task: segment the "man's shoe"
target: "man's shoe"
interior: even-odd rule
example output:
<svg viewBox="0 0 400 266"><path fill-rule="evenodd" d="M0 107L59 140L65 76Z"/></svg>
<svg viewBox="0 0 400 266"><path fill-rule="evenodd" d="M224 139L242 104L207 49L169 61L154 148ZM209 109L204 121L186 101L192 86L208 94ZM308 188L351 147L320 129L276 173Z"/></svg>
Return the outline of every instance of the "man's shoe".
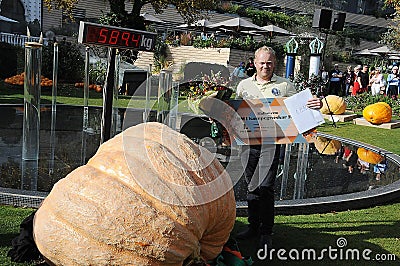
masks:
<svg viewBox="0 0 400 266"><path fill-rule="evenodd" d="M270 234L261 234L258 248L263 249L271 249L272 247L272 235Z"/></svg>
<svg viewBox="0 0 400 266"><path fill-rule="evenodd" d="M242 240L256 237L258 235L258 231L255 229L251 227L249 227L244 230L236 234L236 238L238 239L242 239Z"/></svg>

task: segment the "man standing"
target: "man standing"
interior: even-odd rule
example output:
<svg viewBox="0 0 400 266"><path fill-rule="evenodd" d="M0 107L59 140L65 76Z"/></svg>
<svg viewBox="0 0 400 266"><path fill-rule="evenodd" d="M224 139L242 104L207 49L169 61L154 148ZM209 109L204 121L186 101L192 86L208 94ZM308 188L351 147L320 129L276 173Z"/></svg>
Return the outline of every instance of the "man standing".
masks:
<svg viewBox="0 0 400 266"><path fill-rule="evenodd" d="M399 67L396 65L392 67L392 73L389 74L387 78L387 84L388 82L387 88L386 95L391 98L397 99L399 90L400 81L400 77L398 73Z"/></svg>
<svg viewBox="0 0 400 266"><path fill-rule="evenodd" d="M272 244L272 230L274 223L274 187L279 161L280 145L267 145L263 144L246 146L247 150L242 155L242 162L245 167L245 176L248 187L247 199L248 203L248 218L249 226L243 231L237 234L237 239L243 239L255 237L260 235L259 247L262 248L267 244L270 248ZM256 74L242 81L238 84L236 93L237 98L248 99L253 99L283 97L290 96L296 93L294 86L289 80L278 76L274 74L276 63L276 57L275 52L272 48L264 46L258 49L255 53L255 60ZM306 105L310 108L317 109L323 105L319 98L311 98Z"/></svg>
<svg viewBox="0 0 400 266"><path fill-rule="evenodd" d="M368 90L369 81L368 66L366 65L364 65L362 69L358 74L357 78L358 82L360 85L360 93L367 92Z"/></svg>
<svg viewBox="0 0 400 266"><path fill-rule="evenodd" d="M248 63L246 65L246 74L250 77L252 77L256 71L256 69L254 63L254 59L251 57L250 56Z"/></svg>
<svg viewBox="0 0 400 266"><path fill-rule="evenodd" d="M352 89L354 85L354 72L351 65L349 65L345 74L344 75L344 95L342 96L347 96L351 94L352 93Z"/></svg>
<svg viewBox="0 0 400 266"><path fill-rule="evenodd" d="M335 63L334 68L330 73L330 90L329 94L338 95L336 96L341 96L342 92L342 80L343 74L339 69L339 67L337 63L336 65Z"/></svg>

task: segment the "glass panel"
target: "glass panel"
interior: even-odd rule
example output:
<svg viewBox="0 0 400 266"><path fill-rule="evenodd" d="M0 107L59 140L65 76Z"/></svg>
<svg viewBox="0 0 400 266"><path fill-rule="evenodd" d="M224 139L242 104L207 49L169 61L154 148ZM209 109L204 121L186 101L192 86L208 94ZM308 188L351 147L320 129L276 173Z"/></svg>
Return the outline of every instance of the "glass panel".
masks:
<svg viewBox="0 0 400 266"><path fill-rule="evenodd" d="M400 179L399 165L388 157L382 155L386 163L377 164L360 161L357 155L358 146L350 141L346 142L341 141L340 148L333 152L312 144L301 147L299 143L281 147L281 158L276 183L276 200L283 200L304 199L339 195L372 190L392 184ZM37 191L49 192L55 183L82 164L81 153L83 108L79 106L71 106L59 105L57 109L57 114L55 130L54 170L49 172L49 161L51 157L51 123L52 113L51 106L42 106L41 111L40 140ZM0 166L0 187L20 189L21 185L22 123L23 119L23 105L0 105ZM237 201L246 201L246 183L242 177L243 169L240 159L241 147L227 147L220 144L209 145L211 123L203 117L189 116L178 113L179 124L184 126L183 130L195 141L210 149L227 169L233 180L237 180L234 188ZM86 140L86 161L95 154L100 142L101 108L89 107L91 115L88 122L89 133ZM127 110L120 109L118 116L121 121L129 114L132 124L142 123L143 109L131 109ZM350 150L354 153L353 157L348 157Z"/></svg>

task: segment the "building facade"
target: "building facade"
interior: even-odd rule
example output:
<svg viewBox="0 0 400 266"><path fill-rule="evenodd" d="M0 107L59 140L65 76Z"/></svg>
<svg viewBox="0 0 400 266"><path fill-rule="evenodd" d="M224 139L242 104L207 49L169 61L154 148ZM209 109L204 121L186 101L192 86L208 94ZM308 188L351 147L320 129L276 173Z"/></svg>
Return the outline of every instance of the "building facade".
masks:
<svg viewBox="0 0 400 266"><path fill-rule="evenodd" d="M26 34L26 25L32 24L36 24L39 29L40 27L41 16L42 6L42 0L0 0L0 15L1 15L14 20L18 23L14 23L3 21L0 25L0 30L4 32L11 32L15 33Z"/></svg>
<svg viewBox="0 0 400 266"><path fill-rule="evenodd" d="M50 30L54 31L58 35L68 35L72 32L76 32L80 20L94 21L109 11L109 1L105 0L79 0L72 13L76 21L71 21L62 10L48 10L42 0L0 0L0 14L20 22L18 23L3 23L7 28L7 32L19 33L22 34L26 32L26 25L39 27L40 31L45 33ZM350 27L362 27L369 26L372 31L382 32L386 31L387 23L384 18L377 18L374 16L391 11L382 9L385 0L351 0L343 1L321 0L237 0L234 3L246 6L252 6L262 9L275 8L272 10L288 13L309 12L315 8L327 7L335 10L348 12L346 22ZM167 22L176 20L175 17L163 18ZM132 8L128 0L126 0L126 8ZM360 18L363 15L375 15L370 17ZM0 30L5 31L3 26ZM308 10L303 10L306 6Z"/></svg>
<svg viewBox="0 0 400 266"><path fill-rule="evenodd" d="M79 1L76 7L73 11L73 15L76 21L71 21L63 11L59 10L50 10L44 5L43 0L0 0L0 15L18 21L18 23L5 22L3 21L0 25L0 31L21 34L26 34L26 26L33 27L38 27L37 31L46 32L50 30L59 30L63 28L67 28L64 30L76 30L80 20L96 20L103 14L109 11L108 1L100 0L85 0Z"/></svg>
<svg viewBox="0 0 400 266"><path fill-rule="evenodd" d="M48 10L46 6L43 8L41 24L43 33L50 30L55 31L62 36L63 31L67 31L65 33L69 31L76 32L77 28L78 30L79 21L83 20L88 21L94 21L101 17L105 13L109 12L109 8L108 1L100 0L86 0L82 1L79 1L72 13L75 20L71 21L67 15L63 11L59 10Z"/></svg>

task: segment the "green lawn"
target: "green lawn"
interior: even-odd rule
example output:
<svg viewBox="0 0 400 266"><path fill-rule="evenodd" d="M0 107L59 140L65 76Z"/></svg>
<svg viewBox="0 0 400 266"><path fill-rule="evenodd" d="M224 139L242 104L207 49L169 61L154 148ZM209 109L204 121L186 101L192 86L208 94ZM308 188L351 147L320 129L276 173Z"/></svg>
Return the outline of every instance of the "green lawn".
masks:
<svg viewBox="0 0 400 266"><path fill-rule="evenodd" d="M295 249L301 252L304 249L314 249L318 255L325 248L338 248L336 241L338 238L343 237L347 240L347 246L341 249L357 249L361 251L360 254L365 249L370 249L372 252L370 256L372 259L377 254L393 254L397 257L395 262L386 262L382 265L399 265L400 255L400 203L390 205L374 207L374 208L333 213L308 215L280 216L276 216L276 223L274 241L274 248L279 249L284 248L288 253L291 249ZM325 259L320 261L304 261L299 265L356 265L356 261L330 260L327 253ZM244 254L257 258L252 241L246 241L239 244ZM238 218L234 231L244 228L246 219L244 218ZM281 265L283 261L279 261L274 252L273 263L268 265ZM267 265L268 262L260 260L254 265ZM368 265L367 261L360 260L357 265ZM297 265L293 260L290 264ZM286 257L290 260L286 252Z"/></svg>
<svg viewBox="0 0 400 266"><path fill-rule="evenodd" d="M11 247L11 241L19 232L19 226L23 219L24 219L32 213L32 209L19 208L15 208L10 206L0 206L0 218L1 216L0 223L0 265L21 265L23 264L12 263L6 255L8 251Z"/></svg>
<svg viewBox="0 0 400 266"><path fill-rule="evenodd" d="M57 104L64 104L82 106L84 105L83 95L84 97L83 88L75 88L73 84L60 84L57 89L57 93L56 98ZM11 86L0 80L0 104L23 104L24 100L23 86ZM129 107L130 108L144 108L146 102L144 96L132 96L118 95L118 101L113 105L123 108ZM93 90L89 90L88 105L91 106L103 106L103 97L102 93ZM52 87L46 87L41 89L41 105L48 105L52 103ZM188 105L184 97L179 97L179 112L188 112L189 110ZM156 97L151 97L150 102L150 108L157 109L157 101Z"/></svg>
<svg viewBox="0 0 400 266"><path fill-rule="evenodd" d="M60 84L57 89L57 93L56 97L57 101L57 104L65 104L82 106L84 105L83 96L83 88L77 88L72 84ZM16 103L23 104L24 98L24 94L22 86L11 86L0 82L0 104L12 104ZM93 90L89 90L88 104L91 106L102 106L103 102L102 93L97 92ZM46 87L41 89L41 104L52 104L52 87ZM131 96L126 96L120 95L118 99L118 106L123 107L127 107L131 99ZM136 100L140 101L137 108L144 107L144 99L137 98Z"/></svg>
<svg viewBox="0 0 400 266"><path fill-rule="evenodd" d="M323 249L335 248L339 251L333 251L332 256L340 252L336 241L343 236L348 244L342 248L344 255L347 249L357 249L361 257L364 250L368 249L372 251L368 255L372 260L378 254L382 256L397 256L390 261L386 261L382 265L399 265L400 255L400 202L391 205L374 207L368 209L322 214L286 216L276 216L274 243L274 249L284 249L288 252L284 255L290 260L284 264L295 265L355 265L356 260L331 260L328 253L323 253L325 259L312 261L306 260L299 262L290 259L288 254L292 248L301 253L304 249L314 249L319 258ZM30 209L16 208L9 206L0 206L0 265L29 265L12 263L6 255L10 247L10 240L17 235L20 222L34 210ZM277 258L275 252L272 257L272 262L257 259L255 244L257 240L239 242L239 246L243 255L250 256L255 260L254 265L282 265L282 261ZM233 232L243 229L246 223L246 218L238 218ZM359 260L357 265L373 265L364 260ZM352 258L350 253L347 258Z"/></svg>
<svg viewBox="0 0 400 266"><path fill-rule="evenodd" d="M400 128L394 129L384 129L373 127L368 127L359 125L355 125L351 122L340 122L336 123L336 127L333 126L332 122L326 120L326 123L322 125L318 128L318 131L346 138L355 140L373 145L379 147L397 154L400 154L400 146L398 142L400 139Z"/></svg>
<svg viewBox="0 0 400 266"><path fill-rule="evenodd" d="M257 260L256 247L257 240L239 242L239 246L243 254L250 256L256 261L254 265L335 265L376 265L378 261L331 260L327 253L323 253L325 259L321 260L296 262L290 259L288 254L296 255L296 251L300 252L304 249L312 249L316 251L318 257L323 249L338 248L336 241L342 237L347 241L347 245L340 250L345 253L347 249L357 249L360 254L367 249L371 250L369 256L372 260L378 254L388 257L393 253L396 257L396 261L380 262L384 265L400 265L400 202L389 205L360 210L353 210L323 214L284 216L280 215L276 217L274 244L275 249L284 249L288 261L282 261L277 258L277 252L273 253L273 261ZM400 138L400 129L391 130L353 125L351 122L339 123L334 128L331 122L328 122L318 128L319 131L372 144L400 155L400 146L397 142ZM32 209L16 208L9 206L0 206L0 265L28 265L11 263L6 254L10 247L11 239L18 234L20 222L33 211ZM70 88L59 88L57 99L59 103L82 105L82 92ZM16 93L9 88L1 88L0 103L22 103L23 96L21 90ZM91 92L89 105L101 105L102 101L100 93ZM238 217L233 233L242 229L246 226L246 218ZM42 91L42 103L51 103L51 91ZM122 98L122 106L129 104L130 97ZM136 99L139 106L141 99Z"/></svg>

